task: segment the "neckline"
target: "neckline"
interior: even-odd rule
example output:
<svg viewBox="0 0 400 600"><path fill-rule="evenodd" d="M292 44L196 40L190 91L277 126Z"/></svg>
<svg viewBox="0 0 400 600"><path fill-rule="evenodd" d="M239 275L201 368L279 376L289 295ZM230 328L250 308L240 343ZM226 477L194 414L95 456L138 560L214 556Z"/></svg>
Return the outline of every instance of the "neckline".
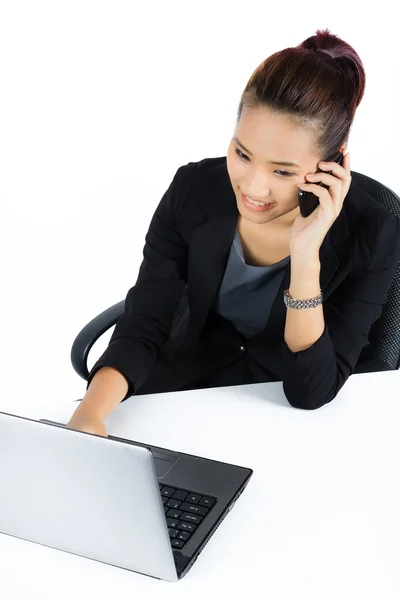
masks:
<svg viewBox="0 0 400 600"><path fill-rule="evenodd" d="M270 269L278 266L282 263L287 262L290 257L290 254L279 261L271 264L272 265L251 265L245 262L243 250L239 233L236 228L235 235L233 241L233 247L238 257L245 266L250 269Z"/></svg>

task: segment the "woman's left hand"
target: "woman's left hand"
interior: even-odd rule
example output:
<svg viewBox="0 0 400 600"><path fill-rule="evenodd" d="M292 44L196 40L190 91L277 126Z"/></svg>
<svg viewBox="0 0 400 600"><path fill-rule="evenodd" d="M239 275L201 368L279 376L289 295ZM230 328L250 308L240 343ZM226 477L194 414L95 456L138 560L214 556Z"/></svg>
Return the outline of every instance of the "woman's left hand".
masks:
<svg viewBox="0 0 400 600"><path fill-rule="evenodd" d="M332 171L332 174L321 172L306 176L309 184L298 184L299 188L314 193L319 199L319 206L307 217L303 217L300 212L292 224L290 243L291 253L319 257L319 249L328 231L342 210L343 203L350 187L351 181L349 151L344 156L342 166L334 162L318 163L318 167L324 171ZM316 182L321 182L330 188L326 189Z"/></svg>

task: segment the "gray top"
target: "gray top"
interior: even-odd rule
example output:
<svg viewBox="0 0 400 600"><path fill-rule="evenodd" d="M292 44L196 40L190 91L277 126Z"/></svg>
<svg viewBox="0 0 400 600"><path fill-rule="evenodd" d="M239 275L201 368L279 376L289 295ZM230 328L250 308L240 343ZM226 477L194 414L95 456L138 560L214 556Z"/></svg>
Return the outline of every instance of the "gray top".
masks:
<svg viewBox="0 0 400 600"><path fill-rule="evenodd" d="M238 331L247 337L251 336L263 330L267 324L272 304L276 296L277 291L282 281L285 269L290 259L290 255L278 262L268 266L253 266L245 263L240 237L236 229L225 271L215 306L215 312L232 321Z"/></svg>

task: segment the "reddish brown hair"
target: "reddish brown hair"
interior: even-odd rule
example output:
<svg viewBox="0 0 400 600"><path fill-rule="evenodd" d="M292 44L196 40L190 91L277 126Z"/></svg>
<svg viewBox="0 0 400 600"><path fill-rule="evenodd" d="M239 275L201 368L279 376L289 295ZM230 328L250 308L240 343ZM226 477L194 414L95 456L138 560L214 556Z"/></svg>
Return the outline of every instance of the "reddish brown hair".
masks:
<svg viewBox="0 0 400 600"><path fill-rule="evenodd" d="M365 86L365 73L361 59L350 45L326 29L320 30L297 46L284 49L273 54L259 65L250 78L242 94L237 114L237 123L244 108L258 108L264 106L273 111L285 114L294 118L303 127L314 133L316 152L324 159L334 155L348 138L355 112L364 94Z"/></svg>

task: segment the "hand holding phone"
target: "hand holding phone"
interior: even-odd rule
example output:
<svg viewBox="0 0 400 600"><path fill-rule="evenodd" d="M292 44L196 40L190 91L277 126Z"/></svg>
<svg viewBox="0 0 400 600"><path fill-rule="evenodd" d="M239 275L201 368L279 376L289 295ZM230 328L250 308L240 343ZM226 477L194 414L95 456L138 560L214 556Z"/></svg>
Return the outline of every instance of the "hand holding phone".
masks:
<svg viewBox="0 0 400 600"><path fill-rule="evenodd" d="M299 190L298 195L298 199L300 210L301 215L305 217L309 216L319 205L319 198L313 193L309 191ZM334 157L323 162L335 162L342 166L344 156L341 152L337 152ZM317 184L327 189L329 187L320 182L314 182ZM315 173L322 172L331 174L333 172L322 171L319 167Z"/></svg>

